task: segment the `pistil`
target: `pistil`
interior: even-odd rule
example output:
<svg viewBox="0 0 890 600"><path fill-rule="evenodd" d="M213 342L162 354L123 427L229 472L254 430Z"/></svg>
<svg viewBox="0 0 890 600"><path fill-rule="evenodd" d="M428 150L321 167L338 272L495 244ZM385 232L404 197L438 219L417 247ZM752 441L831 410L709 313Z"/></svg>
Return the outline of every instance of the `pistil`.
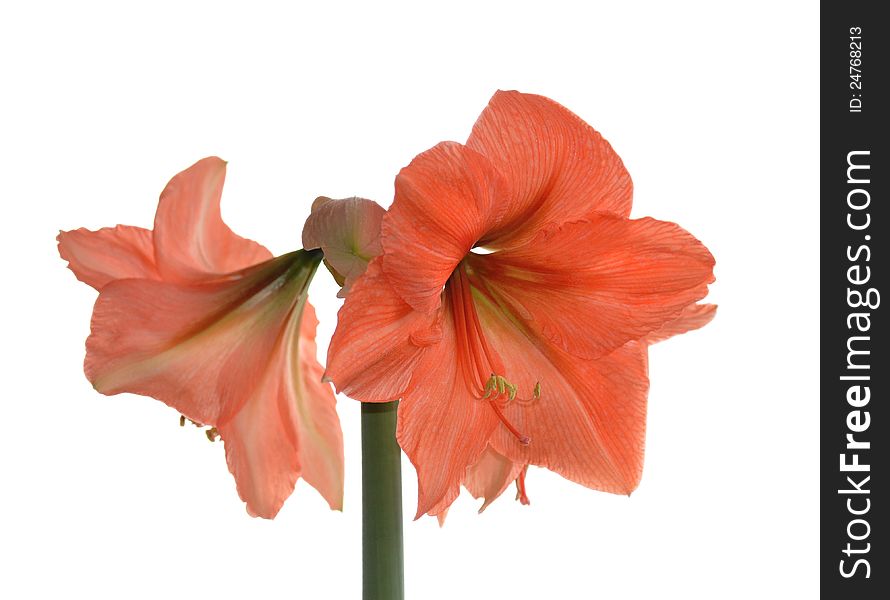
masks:
<svg viewBox="0 0 890 600"><path fill-rule="evenodd" d="M523 434L510 423L500 408L494 400L490 398L489 403L498 418L502 423L517 439L520 444L527 447L530 443L532 439L528 436Z"/></svg>
<svg viewBox="0 0 890 600"><path fill-rule="evenodd" d="M520 431L508 420L498 402L502 396L506 396L504 404L515 400L518 388L507 381L505 377L495 374L504 370L501 362L488 343L476 310L470 282L464 265L458 265L449 282L452 309L459 353L464 359L460 361L469 390L477 389L481 382L485 380L484 389L477 393L477 398L487 401L497 417L508 431L515 436L521 445L526 446L530 444L531 438ZM540 385L535 387L535 398L540 396Z"/></svg>
<svg viewBox="0 0 890 600"><path fill-rule="evenodd" d="M525 484L525 476L528 468L527 464L520 472L518 477L516 481L517 490L517 494L516 499L519 500L522 505L529 505L530 501L526 493Z"/></svg>

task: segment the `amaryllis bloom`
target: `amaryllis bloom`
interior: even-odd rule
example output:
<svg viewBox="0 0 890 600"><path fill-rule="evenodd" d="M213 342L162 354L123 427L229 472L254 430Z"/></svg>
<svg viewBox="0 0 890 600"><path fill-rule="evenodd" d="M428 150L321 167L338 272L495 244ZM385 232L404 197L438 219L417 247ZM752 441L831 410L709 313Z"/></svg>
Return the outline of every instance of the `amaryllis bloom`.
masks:
<svg viewBox="0 0 890 600"><path fill-rule="evenodd" d="M418 471L419 514L441 515L457 496L462 482L488 503L516 479L523 499L526 465L543 466L590 488L627 495L638 486L642 470L648 384L647 346L652 340L702 325L713 315L713 307L694 305L707 293L715 260L700 242L676 224L647 218L629 219L633 184L619 157L598 133L563 107L544 97L499 91L477 121L466 145L446 141L415 158L396 178L394 200L381 225L382 254L373 260L346 298L329 351L326 375L340 391L365 402L401 400L396 437Z"/></svg>
<svg viewBox="0 0 890 600"><path fill-rule="evenodd" d="M195 422L208 425L210 438L218 435L224 441L228 465L250 515L274 518L300 476L318 490L334 510L342 508L343 460L342 436L331 387L321 381L323 370L316 358L315 331L318 319L307 299L307 287L321 259L321 253L302 250L274 258L265 247L234 234L221 220L220 205L226 162L211 156L172 178L160 197L153 230L124 226L93 231L82 229L59 233L59 251L77 278L100 291L93 314L85 364L85 374L99 392L110 395L127 392L156 397Z"/></svg>

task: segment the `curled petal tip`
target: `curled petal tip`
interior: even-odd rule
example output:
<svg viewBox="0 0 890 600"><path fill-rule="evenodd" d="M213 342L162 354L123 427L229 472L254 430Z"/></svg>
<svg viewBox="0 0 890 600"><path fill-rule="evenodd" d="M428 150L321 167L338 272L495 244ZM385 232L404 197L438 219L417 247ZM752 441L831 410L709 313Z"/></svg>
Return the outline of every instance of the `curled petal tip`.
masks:
<svg viewBox="0 0 890 600"><path fill-rule="evenodd" d="M311 206L311 211L316 211L333 200L328 197L324 196L318 196L313 202Z"/></svg>

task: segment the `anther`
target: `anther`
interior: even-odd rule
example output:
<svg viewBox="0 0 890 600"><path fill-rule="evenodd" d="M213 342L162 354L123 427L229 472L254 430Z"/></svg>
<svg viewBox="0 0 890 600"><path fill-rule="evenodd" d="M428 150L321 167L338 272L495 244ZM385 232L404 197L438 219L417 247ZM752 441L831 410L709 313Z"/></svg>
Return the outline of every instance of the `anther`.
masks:
<svg viewBox="0 0 890 600"><path fill-rule="evenodd" d="M220 437L218 431L216 427L212 427L206 430L205 429L205 434L209 441L214 442Z"/></svg>
<svg viewBox="0 0 890 600"><path fill-rule="evenodd" d="M187 421L194 425L195 427L199 427L200 428L205 426L201 423L188 418L183 415L180 415L179 422L180 426L183 427Z"/></svg>
<svg viewBox="0 0 890 600"><path fill-rule="evenodd" d="M541 386L540 382L536 382L536 383L533 394L535 400L540 399L541 393Z"/></svg>
<svg viewBox="0 0 890 600"><path fill-rule="evenodd" d="M483 399L488 398L491 394L495 387L497 378L493 372L486 384L484 392Z"/></svg>
<svg viewBox="0 0 890 600"><path fill-rule="evenodd" d="M492 373L485 385L484 392L482 399L487 399L498 418L503 424L517 439L521 445L526 446L531 443L531 438L523 434L512 425L507 419L498 405L497 400L503 395L507 395L507 402L513 401L516 397L518 389L516 386L508 382L506 378ZM495 390L497 391L492 395Z"/></svg>

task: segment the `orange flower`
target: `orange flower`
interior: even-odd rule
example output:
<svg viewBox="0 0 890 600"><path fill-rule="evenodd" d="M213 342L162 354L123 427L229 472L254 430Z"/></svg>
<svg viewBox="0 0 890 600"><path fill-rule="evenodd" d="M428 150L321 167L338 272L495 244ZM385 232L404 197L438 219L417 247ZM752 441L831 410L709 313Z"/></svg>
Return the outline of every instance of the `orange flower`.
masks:
<svg viewBox="0 0 890 600"><path fill-rule="evenodd" d="M346 298L330 348L326 375L343 392L362 401L379 402L400 398L397 438L419 473L419 515L442 515L457 495L462 482L488 503L516 478L524 500L524 467L538 464L593 489L626 494L637 487L642 470L648 378L647 346L653 337L664 337L705 323L713 314L713 307L696 305L712 280L713 257L701 243L677 225L649 218L630 220L632 185L627 170L607 142L574 114L547 98L499 91L479 118L466 145L445 142L418 156L396 177L394 202L381 223L382 255L374 259Z"/></svg>
<svg viewBox="0 0 890 600"><path fill-rule="evenodd" d="M320 261L320 252L299 251L275 258L263 246L234 234L222 221L219 206L225 174L225 162L215 157L203 159L171 180L160 197L153 231L123 225L93 232L83 229L59 233L59 251L77 278L100 291L93 314L85 364L85 374L99 392L109 395L128 392L156 397L190 419L213 427L207 435L224 439L228 465L250 515L274 518L300 476L318 490L334 510L342 507L343 477L342 436L331 387L321 382L322 368L316 358L314 309L307 301L306 288Z"/></svg>

